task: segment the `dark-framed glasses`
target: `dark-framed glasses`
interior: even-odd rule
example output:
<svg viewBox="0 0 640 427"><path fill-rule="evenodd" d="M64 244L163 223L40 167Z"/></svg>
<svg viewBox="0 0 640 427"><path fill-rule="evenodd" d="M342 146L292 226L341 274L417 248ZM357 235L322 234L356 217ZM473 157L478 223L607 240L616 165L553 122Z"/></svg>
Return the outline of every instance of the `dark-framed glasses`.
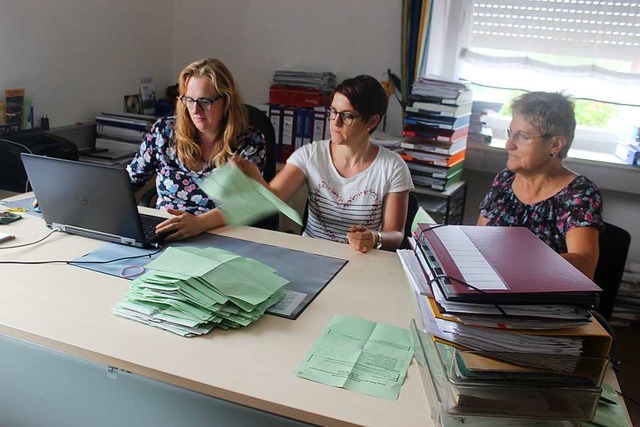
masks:
<svg viewBox="0 0 640 427"><path fill-rule="evenodd" d="M345 125L348 126L353 123L354 119L362 117L349 112L339 112L330 106L326 111L330 120L332 121L336 119L336 117L340 117L341 122Z"/></svg>
<svg viewBox="0 0 640 427"><path fill-rule="evenodd" d="M196 104L203 110L207 111L211 109L217 100L221 99L223 95L217 95L216 97L210 98L202 97L195 99L187 96L183 96L179 98L186 108L189 109L193 108Z"/></svg>
<svg viewBox="0 0 640 427"><path fill-rule="evenodd" d="M533 136L524 133L519 131L514 133L510 128L505 128L505 134L506 138L511 140L518 145L530 145L534 139L547 138L555 136L551 134L545 134Z"/></svg>

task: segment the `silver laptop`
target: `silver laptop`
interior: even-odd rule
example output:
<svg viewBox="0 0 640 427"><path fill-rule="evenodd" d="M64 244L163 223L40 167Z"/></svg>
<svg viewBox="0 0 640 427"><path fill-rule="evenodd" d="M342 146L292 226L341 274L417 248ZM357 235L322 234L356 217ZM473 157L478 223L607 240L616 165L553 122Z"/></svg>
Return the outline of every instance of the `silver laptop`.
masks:
<svg viewBox="0 0 640 427"><path fill-rule="evenodd" d="M155 226L165 218L139 214L127 171L120 168L21 153L22 161L47 226L52 229L57 228L65 232L117 243L139 247L158 247L163 239L155 233Z"/></svg>

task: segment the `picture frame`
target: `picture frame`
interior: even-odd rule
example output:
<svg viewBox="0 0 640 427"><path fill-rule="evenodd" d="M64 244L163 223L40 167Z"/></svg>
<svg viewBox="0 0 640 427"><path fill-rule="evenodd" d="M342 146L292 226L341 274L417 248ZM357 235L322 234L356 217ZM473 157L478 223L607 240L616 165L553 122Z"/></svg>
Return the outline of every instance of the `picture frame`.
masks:
<svg viewBox="0 0 640 427"><path fill-rule="evenodd" d="M137 114L141 114L141 107L140 96L137 94L130 95L124 95L124 109L126 113Z"/></svg>

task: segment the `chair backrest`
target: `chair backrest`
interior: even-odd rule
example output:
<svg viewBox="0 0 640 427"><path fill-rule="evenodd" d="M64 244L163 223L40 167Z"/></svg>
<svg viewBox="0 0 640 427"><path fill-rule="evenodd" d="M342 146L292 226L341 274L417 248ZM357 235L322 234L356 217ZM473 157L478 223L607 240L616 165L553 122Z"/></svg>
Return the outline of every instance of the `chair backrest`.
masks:
<svg viewBox="0 0 640 427"><path fill-rule="evenodd" d="M417 213L419 208L419 204L417 196L410 192L408 202L407 214L404 231L404 238L402 243L399 248L402 249L409 249L410 247L407 238L412 235L412 224Z"/></svg>
<svg viewBox="0 0 640 427"><path fill-rule="evenodd" d="M599 305L597 310L606 320L610 319L624 270L630 245L631 237L627 231L614 225L605 222L605 229L600 233L599 242L599 257L594 276L594 282L603 289Z"/></svg>
<svg viewBox="0 0 640 427"><path fill-rule="evenodd" d="M264 178L268 182L275 176L276 168L276 163L275 159L276 155L276 140L275 131L271 122L267 115L259 109L249 104L245 104L248 116L248 123L262 133L266 143L266 148L265 165L263 173Z"/></svg>
<svg viewBox="0 0 640 427"><path fill-rule="evenodd" d="M249 125L257 129L262 133L265 140L265 146L266 150L265 161L263 176L268 183L276 175L276 142L275 131L270 120L264 112L257 108L249 104L245 104L247 111ZM256 227L273 230L277 230L279 225L279 215L275 214L255 224Z"/></svg>

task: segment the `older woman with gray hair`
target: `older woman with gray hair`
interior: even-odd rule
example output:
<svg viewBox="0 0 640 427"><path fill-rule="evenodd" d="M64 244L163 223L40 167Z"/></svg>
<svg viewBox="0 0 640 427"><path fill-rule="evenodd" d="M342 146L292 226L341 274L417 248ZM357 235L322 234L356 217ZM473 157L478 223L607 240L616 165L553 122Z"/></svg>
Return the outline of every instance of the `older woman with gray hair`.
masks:
<svg viewBox="0 0 640 427"><path fill-rule="evenodd" d="M574 137L576 123L573 102L561 93L531 92L516 98L512 104L512 120L508 129L506 148L508 155L506 168L495 177L491 187L481 204L478 225L501 226L523 226L528 228L548 245L587 276L593 278L599 254L598 240L600 231L603 227L602 213L602 198L597 186L587 178L566 168L563 163Z"/></svg>

